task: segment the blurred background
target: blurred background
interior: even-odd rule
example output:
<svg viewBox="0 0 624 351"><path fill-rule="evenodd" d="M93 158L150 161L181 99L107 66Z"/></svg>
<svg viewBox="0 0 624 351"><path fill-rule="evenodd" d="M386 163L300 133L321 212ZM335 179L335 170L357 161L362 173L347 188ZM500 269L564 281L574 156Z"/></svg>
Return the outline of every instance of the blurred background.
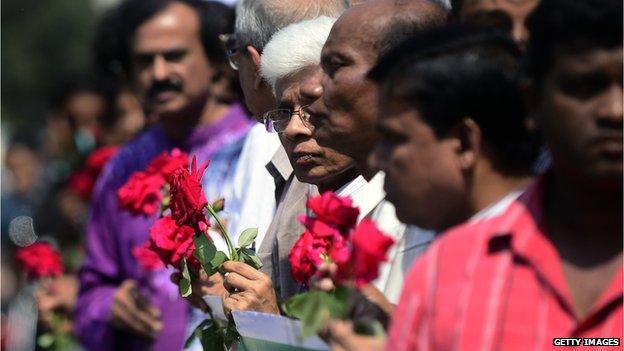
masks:
<svg viewBox="0 0 624 351"><path fill-rule="evenodd" d="M82 253L81 246L89 199L97 175L119 146L141 130L146 122L138 101L130 92L114 60L116 43L115 23L107 23L104 14L120 1L116 0L6 0L1 2L1 98L0 102L1 164L1 226L2 350L7 347L7 327L36 333L42 328L32 324L32 319L15 317L37 314L31 287L15 265L15 251L34 242L46 240L62 252L68 279L59 279L55 288L70 292L77 290L77 284L71 275L80 264ZM39 349L31 335L23 340L13 340L11 349ZM54 301L55 310L64 308Z"/></svg>

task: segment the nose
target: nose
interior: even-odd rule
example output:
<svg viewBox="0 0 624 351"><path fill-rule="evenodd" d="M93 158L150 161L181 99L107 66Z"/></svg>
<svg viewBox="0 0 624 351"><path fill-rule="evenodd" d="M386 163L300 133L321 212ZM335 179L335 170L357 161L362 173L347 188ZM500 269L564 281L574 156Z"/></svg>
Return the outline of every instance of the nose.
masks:
<svg viewBox="0 0 624 351"><path fill-rule="evenodd" d="M169 69L167 61L160 55L154 57L154 59L152 67L152 75L154 80L158 81L162 81L166 79L167 79L169 73Z"/></svg>
<svg viewBox="0 0 624 351"><path fill-rule="evenodd" d="M294 140L298 138L311 138L312 132L303 122L301 118L297 113L297 115L293 114L290 119L283 132L283 136L290 140Z"/></svg>
<svg viewBox="0 0 624 351"><path fill-rule="evenodd" d="M605 94L604 98L599 104L598 111L598 118L602 120L616 123L621 126L623 118L623 91L622 87L619 82L613 84Z"/></svg>
<svg viewBox="0 0 624 351"><path fill-rule="evenodd" d="M528 42L529 36L529 32L524 23L522 22L518 22L514 24L512 32L512 37L521 48L525 48Z"/></svg>

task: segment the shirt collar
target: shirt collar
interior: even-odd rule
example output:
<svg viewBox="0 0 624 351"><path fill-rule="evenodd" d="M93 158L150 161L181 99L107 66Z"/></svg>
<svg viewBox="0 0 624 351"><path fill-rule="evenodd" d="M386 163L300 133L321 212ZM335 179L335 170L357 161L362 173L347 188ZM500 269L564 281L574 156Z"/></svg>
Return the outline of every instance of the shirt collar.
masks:
<svg viewBox="0 0 624 351"><path fill-rule="evenodd" d="M366 217L384 200L386 195L383 189L385 174L382 172L378 172L374 177L363 186L358 189L351 194L351 197L353 201L353 205L359 207L360 213L358 220L359 221ZM354 181L357 181L357 177Z"/></svg>
<svg viewBox="0 0 624 351"><path fill-rule="evenodd" d="M279 146L277 150L271 159L269 163L267 163L266 168L271 175L272 176L277 179L281 178L282 181L287 181L290 177L294 171L290 162L287 154L285 150L282 146Z"/></svg>

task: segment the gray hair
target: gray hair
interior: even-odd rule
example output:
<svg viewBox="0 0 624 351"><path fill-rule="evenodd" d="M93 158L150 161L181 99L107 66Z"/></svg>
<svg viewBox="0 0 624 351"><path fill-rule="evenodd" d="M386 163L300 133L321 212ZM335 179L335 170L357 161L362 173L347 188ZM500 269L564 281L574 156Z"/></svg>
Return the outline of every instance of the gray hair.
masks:
<svg viewBox="0 0 624 351"><path fill-rule="evenodd" d="M239 0L237 7L235 31L240 44L245 46L251 45L258 50L262 51L274 33L290 24L321 16L338 17L345 11L348 6L348 0Z"/></svg>
<svg viewBox="0 0 624 351"><path fill-rule="evenodd" d="M275 33L265 47L262 57L261 66L261 72L263 77L273 89L274 95L276 82L280 79L290 76L307 67L319 65L320 61L321 50L328 37L332 27L337 18L333 18L322 16L314 19L302 21L288 26Z"/></svg>

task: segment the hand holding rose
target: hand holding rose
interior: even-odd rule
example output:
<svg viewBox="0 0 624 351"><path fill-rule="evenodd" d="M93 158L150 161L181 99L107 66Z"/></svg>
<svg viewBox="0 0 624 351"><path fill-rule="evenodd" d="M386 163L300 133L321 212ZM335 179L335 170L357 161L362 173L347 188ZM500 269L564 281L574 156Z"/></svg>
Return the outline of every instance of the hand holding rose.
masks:
<svg viewBox="0 0 624 351"><path fill-rule="evenodd" d="M224 306L227 312L234 310L254 311L275 314L281 314L277 304L277 300L271 279L267 275L244 263L233 261L223 262L222 269L227 272L224 282L224 285L229 292L224 300Z"/></svg>

